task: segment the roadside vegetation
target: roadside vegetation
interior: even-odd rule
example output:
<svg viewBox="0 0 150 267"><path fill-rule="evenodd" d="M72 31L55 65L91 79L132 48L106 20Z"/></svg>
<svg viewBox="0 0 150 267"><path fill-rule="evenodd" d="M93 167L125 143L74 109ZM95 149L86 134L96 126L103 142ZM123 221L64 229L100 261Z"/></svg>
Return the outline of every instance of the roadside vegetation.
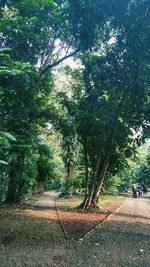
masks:
<svg viewBox="0 0 150 267"><path fill-rule="evenodd" d="M0 3L0 142L0 203L19 203L23 200L32 198L34 194L53 189L60 191L60 195L69 198L78 193L84 195L81 202L73 198L71 207L77 206L84 211L94 209L104 204L105 197L100 197L109 192L114 193L130 191L133 183L150 186L150 151L141 150L141 146L149 140L150 112L149 61L150 57L149 34L149 0L140 1L120 0L113 1L53 0L34 1L24 0L17 1L3 0Z"/></svg>

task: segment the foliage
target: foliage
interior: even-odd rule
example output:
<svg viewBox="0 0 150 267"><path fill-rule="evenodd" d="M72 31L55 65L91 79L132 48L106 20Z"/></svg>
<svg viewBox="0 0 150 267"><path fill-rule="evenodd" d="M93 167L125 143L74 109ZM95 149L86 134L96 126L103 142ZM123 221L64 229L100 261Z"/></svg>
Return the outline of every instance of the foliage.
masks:
<svg viewBox="0 0 150 267"><path fill-rule="evenodd" d="M135 2L123 7L127 8L120 22L118 20L119 16L114 17L107 25L104 24L101 29L105 32L109 31L110 35L106 35L111 37L111 30L115 41L110 46L108 38L105 42L102 37L98 36L99 40L103 42L103 46L98 49L96 45L91 50L87 51L80 56L82 64L80 72L76 76L77 70L74 76L74 93L72 99L76 106L74 114L76 125L76 130L84 149L86 148L86 156L88 159L88 164L87 168L91 168L92 172L93 178L88 177L89 193L87 200L88 205L96 206L96 202L104 181L109 173L114 174L118 172L120 168L125 167L124 163L126 159L132 157L136 152L136 145L138 145L144 140L145 136L135 135L135 132L139 132L141 128L149 127L146 121L149 96L149 82L148 73L149 67L146 54L149 55L148 34L146 23L148 16L146 12L147 8L147 0L140 4ZM134 29L134 36L139 36L139 40L130 35ZM140 28L139 21L134 17L139 17L139 20L143 22ZM146 50L143 51L142 44L145 46Z"/></svg>
<svg viewBox="0 0 150 267"><path fill-rule="evenodd" d="M150 186L150 155L148 154L146 158L146 161L141 163L140 166L139 165L135 173L134 177L134 181L140 185L143 185Z"/></svg>
<svg viewBox="0 0 150 267"><path fill-rule="evenodd" d="M122 0L110 1L92 0L49 0L35 1L23 0L7 1L3 0L0 4L0 58L1 62L0 71L0 158L2 167L1 173L4 189L7 201L19 201L24 194L31 193L34 188L39 186L47 189L51 186L59 186L61 178L66 178L65 185L67 190L73 190L85 188L86 198L83 207L96 205L102 186L106 188L112 185L117 174L122 171L127 169L127 159L132 158L136 153L136 149L149 135L149 57L150 53L149 42L149 5L148 0L138 1ZM54 88L54 73L52 69L62 62L73 55L81 62L76 71L66 68L65 78L68 74L71 82L68 88L62 92ZM41 142L40 137L50 124L54 137L59 136L59 145L56 139L49 142L47 132L45 140ZM148 167L144 165L141 169L147 180ZM127 177L122 173L122 181L128 181ZM55 145L60 148L55 150Z"/></svg>
<svg viewBox="0 0 150 267"><path fill-rule="evenodd" d="M36 65L46 51L48 54L54 45L50 46L49 39L49 23L48 25L49 16L45 14L42 21L38 14L42 15L41 8L44 8L45 4L37 6L33 3L30 11L27 16L27 1L22 1L19 3L10 1L10 6L4 5L1 15L0 28L1 47L0 54L1 59L0 78L1 108L1 129L4 131L10 132L17 140L11 149L12 159L9 164L8 177L8 184L7 201L19 201L21 193L29 184L33 184L32 180L34 181L36 175L33 171L32 176L25 168L26 164L29 168L33 165L34 152L37 146L38 125L43 124L43 119L38 117L46 104L47 97L53 85L51 75L40 78ZM36 166L33 166L33 168L36 174ZM33 12L36 15L33 17ZM45 53L44 60L46 55Z"/></svg>
<svg viewBox="0 0 150 267"><path fill-rule="evenodd" d="M37 185L39 185L44 188L43 189L43 190L54 189L59 189L60 185L60 178L62 177L61 168L62 167L61 164L62 164L56 156L57 154L54 155L54 153L57 153L56 148L54 150L54 145L51 139L51 142L43 142L39 144L38 151L39 157L37 163L37 171L38 173L36 181L37 181Z"/></svg>
<svg viewBox="0 0 150 267"><path fill-rule="evenodd" d="M16 140L10 133L6 132L4 132L0 131L0 167L1 165L0 172L0 203L4 201L5 199L6 194L8 187L8 173L9 165L11 158L10 150L11 148L12 142L15 142Z"/></svg>

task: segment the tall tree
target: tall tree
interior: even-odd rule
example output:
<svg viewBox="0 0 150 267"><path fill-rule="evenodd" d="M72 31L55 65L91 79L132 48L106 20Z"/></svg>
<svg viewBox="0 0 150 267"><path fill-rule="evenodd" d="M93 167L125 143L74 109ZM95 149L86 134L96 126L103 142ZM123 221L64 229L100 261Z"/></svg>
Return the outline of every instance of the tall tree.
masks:
<svg viewBox="0 0 150 267"><path fill-rule="evenodd" d="M142 128L148 127L147 121L147 114L149 91L149 80L148 76L149 64L149 51L148 38L149 34L146 23L149 18L148 13L148 1L136 2L129 3L122 17L121 21L118 21L119 13L112 21L112 37L111 42L103 42L103 45L88 53L86 52L81 58L84 69L82 70L84 85L82 81L81 88L82 95L79 107L80 116L76 115L80 120L78 130L82 143L88 143L88 153L90 161L90 167L92 167L92 179L89 180L89 190L87 195L83 204L83 208L92 207L96 207L100 191L107 173L116 155L122 153L128 157L134 150L133 140L139 138L134 136L134 131L137 132ZM111 44L114 39L114 45ZM114 28L118 25L118 29Z"/></svg>
<svg viewBox="0 0 150 267"><path fill-rule="evenodd" d="M3 131L8 131L14 135L17 140L12 149L14 155L10 164L8 176L9 182L7 198L7 201L19 201L19 195L25 182L23 176L25 159L27 151L32 148L34 150L37 140L37 126L43 121L39 117L40 112L46 103L47 96L51 90L53 85L51 74L40 77L40 72L38 69L43 67L42 56L45 63L46 58L54 48L54 44L50 42L55 40L50 32L50 27L49 20L51 20L50 15L43 10L47 7L49 11L55 9L52 3L37 4L33 2L29 7L29 1L10 1L10 6L6 5L2 11L2 17L0 23L1 55L0 83L1 87L1 92L3 100L1 107L1 127Z"/></svg>

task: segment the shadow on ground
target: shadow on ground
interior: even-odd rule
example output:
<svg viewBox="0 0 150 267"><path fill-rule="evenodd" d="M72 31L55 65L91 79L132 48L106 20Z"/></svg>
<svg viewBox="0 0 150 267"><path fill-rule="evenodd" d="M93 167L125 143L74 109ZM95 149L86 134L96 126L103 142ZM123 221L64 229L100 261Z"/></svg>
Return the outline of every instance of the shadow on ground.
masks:
<svg viewBox="0 0 150 267"><path fill-rule="evenodd" d="M48 213L56 212L52 209L46 209L40 210L36 208L30 209L29 208L24 210L19 209L10 211L12 212L11 217L1 218L0 229L0 237L1 241L0 250L0 257L1 267L20 267L24 266L29 267L34 266L44 267L48 266L69 267L92 267L96 266L99 267L108 266L112 267L123 266L142 266L146 267L150 266L150 258L149 254L150 246L149 242L150 238L149 224L135 222L129 223L126 219L123 212L117 214L117 218L119 215L123 221L117 221L117 219L113 219L107 222L95 230L92 235L85 239L82 243L71 240L65 240L60 227L58 219L56 214L53 214L53 218L48 217ZM69 219L66 223L71 224ZM40 212L42 216L38 216ZM134 221L136 217L133 215ZM85 223L85 220L80 223ZM47 214L43 215L45 211Z"/></svg>

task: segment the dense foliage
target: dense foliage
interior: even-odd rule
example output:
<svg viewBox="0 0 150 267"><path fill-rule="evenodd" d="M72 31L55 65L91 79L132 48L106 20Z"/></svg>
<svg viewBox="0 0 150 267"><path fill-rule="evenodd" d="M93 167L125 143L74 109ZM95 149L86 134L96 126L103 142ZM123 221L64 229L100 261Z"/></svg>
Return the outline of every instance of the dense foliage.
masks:
<svg viewBox="0 0 150 267"><path fill-rule="evenodd" d="M95 0L44 0L40 1L18 0L3 0L0 4L0 98L0 162L1 166L0 189L2 201L19 201L25 195L31 194L33 190L59 188L63 179L62 186L67 193L71 193L77 190L85 190L85 199L81 208L96 207L100 192L119 184L128 179L124 174L128 167L130 159L135 157L137 149L149 136L149 110L150 106L149 75L149 61L150 57L149 38L150 6L148 0L105 1ZM64 67L61 63L71 57L76 61L77 68ZM142 173L148 173L147 167L141 166L138 176L143 177ZM59 72L60 80L65 79L66 86L55 82ZM148 178L139 178L139 182L143 179L143 182L149 184ZM53 70L59 65L60 69L57 74ZM121 176L123 180L118 180L117 175ZM131 178L127 185L131 186Z"/></svg>

